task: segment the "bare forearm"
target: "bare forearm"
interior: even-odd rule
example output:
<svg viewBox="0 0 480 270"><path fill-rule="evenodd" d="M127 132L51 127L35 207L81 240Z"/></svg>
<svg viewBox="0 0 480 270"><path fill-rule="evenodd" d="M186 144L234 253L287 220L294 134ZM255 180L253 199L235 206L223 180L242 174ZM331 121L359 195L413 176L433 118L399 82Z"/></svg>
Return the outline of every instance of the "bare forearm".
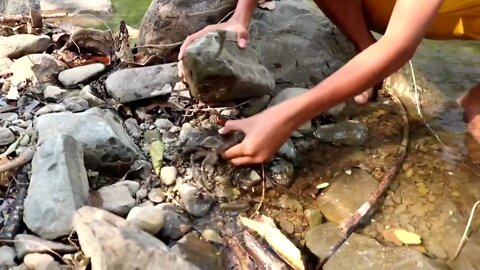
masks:
<svg viewBox="0 0 480 270"><path fill-rule="evenodd" d="M399 45L396 40L382 39L355 57L343 67L319 84L306 94L292 101L292 105L297 111L294 122L300 124L318 115L339 103L349 99L371 87L403 66L413 55L415 46Z"/></svg>
<svg viewBox="0 0 480 270"><path fill-rule="evenodd" d="M247 29L249 25L252 17L252 15L257 5L258 1L259 0L238 0L237 6L233 16L231 18L241 22Z"/></svg>

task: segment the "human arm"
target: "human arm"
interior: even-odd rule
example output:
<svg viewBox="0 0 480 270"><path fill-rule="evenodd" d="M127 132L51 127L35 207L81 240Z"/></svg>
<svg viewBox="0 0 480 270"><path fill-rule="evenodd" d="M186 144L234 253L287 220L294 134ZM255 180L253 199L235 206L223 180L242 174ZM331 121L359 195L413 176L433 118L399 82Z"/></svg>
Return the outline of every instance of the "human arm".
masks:
<svg viewBox="0 0 480 270"><path fill-rule="evenodd" d="M413 55L443 2L442 0L427 0L423 1L409 0L398 0L393 11L390 21L385 34L381 39L357 55L344 66L305 94L284 102L250 118L227 122L223 132L228 132L232 130L241 130L245 132L246 136L243 142L227 150L224 154L225 158L237 165L252 163L259 163L268 160L289 137L292 132L304 123L339 103L352 97L371 87L403 66Z"/></svg>

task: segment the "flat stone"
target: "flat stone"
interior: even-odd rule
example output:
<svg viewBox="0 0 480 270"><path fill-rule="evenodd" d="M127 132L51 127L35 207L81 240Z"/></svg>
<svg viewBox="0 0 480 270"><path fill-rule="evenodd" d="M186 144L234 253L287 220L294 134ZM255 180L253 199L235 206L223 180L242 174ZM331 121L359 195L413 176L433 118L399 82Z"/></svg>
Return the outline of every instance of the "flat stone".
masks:
<svg viewBox="0 0 480 270"><path fill-rule="evenodd" d="M14 249L8 246L4 245L5 246L0 247L0 268L3 269L3 267L9 268L8 267L16 266L15 259L15 253Z"/></svg>
<svg viewBox="0 0 480 270"><path fill-rule="evenodd" d="M217 23L230 12L235 9L236 4L236 0L195 0L194 4L188 0L154 0L151 4L144 16L139 31L139 37L138 41L140 46L148 44L164 44L181 43L190 35L202 29L207 25ZM160 46L157 48L138 48L146 54L154 54L164 58L174 52L180 45L176 46Z"/></svg>
<svg viewBox="0 0 480 270"><path fill-rule="evenodd" d="M47 99L55 100L55 101L63 99L66 96L67 92L67 91L56 86L54 86L50 85L46 87L43 93L44 97Z"/></svg>
<svg viewBox="0 0 480 270"><path fill-rule="evenodd" d="M15 136L12 131L8 128L4 127L0 127L0 146L2 146L9 145L15 141Z"/></svg>
<svg viewBox="0 0 480 270"><path fill-rule="evenodd" d="M275 84L273 75L260 63L254 50L249 47L242 49L238 47L236 35L231 32L218 31L208 33L191 44L186 51L183 62L183 66L186 78L189 85L192 96L197 98L204 102L216 103L246 99L272 94Z"/></svg>
<svg viewBox="0 0 480 270"><path fill-rule="evenodd" d="M332 124L324 125L317 128L314 133L314 136L323 142L331 143L335 144L353 146L360 146L364 144L368 137L368 127L364 124L357 121L348 120Z"/></svg>
<svg viewBox="0 0 480 270"><path fill-rule="evenodd" d="M162 229L165 223L165 217L162 211L153 207L134 207L128 214L126 219L129 223L134 225L146 232L151 233L149 234L155 235Z"/></svg>
<svg viewBox="0 0 480 270"><path fill-rule="evenodd" d="M74 96L76 97L71 97L64 99L62 103L63 103L68 111L75 112L82 112L88 110L90 106L87 100L78 96Z"/></svg>
<svg viewBox="0 0 480 270"><path fill-rule="evenodd" d="M125 180L116 183L110 186L125 186L129 191L131 196L132 196L133 198L140 188L140 184L138 182L130 180Z"/></svg>
<svg viewBox="0 0 480 270"><path fill-rule="evenodd" d="M128 69L119 70L110 75L105 82L108 93L117 101L123 103L170 94L176 82L179 81L178 74L177 63L172 63L170 64L156 65L154 66Z"/></svg>
<svg viewBox="0 0 480 270"><path fill-rule="evenodd" d="M51 41L50 37L46 35L40 35L40 36L28 34L17 34L12 36L4 37L0 37L0 58L4 58L4 57L13 59L18 58L24 56L28 54L41 53L45 51L48 47Z"/></svg>
<svg viewBox="0 0 480 270"><path fill-rule="evenodd" d="M119 270L142 269L150 270L159 269L159 266L164 269L200 269L169 250L165 244L151 235L130 224L125 220L103 210L91 207L84 207L77 211L74 220L75 227L79 240L81 248L87 257L91 257L91 269L114 269Z"/></svg>
<svg viewBox="0 0 480 270"><path fill-rule="evenodd" d="M156 188L157 189L152 189L148 194L148 196L149 200L153 202L158 204L164 202L166 199L166 195L164 191L162 189Z"/></svg>
<svg viewBox="0 0 480 270"><path fill-rule="evenodd" d="M63 85L67 87L72 87L82 83L86 82L105 70L105 66L100 63L91 64L77 67L73 68L60 72L58 78Z"/></svg>
<svg viewBox="0 0 480 270"><path fill-rule="evenodd" d="M202 217L206 215L210 210L215 200L211 195L203 193L199 189L192 185L188 184L183 184L179 189L179 194L184 207L187 212L192 215L196 217Z"/></svg>
<svg viewBox="0 0 480 270"><path fill-rule="evenodd" d="M349 217L351 217L362 204L367 201L372 192L377 188L378 181L365 171L360 169L352 169L350 175L344 172L340 173L330 181L330 186L327 188L318 196L316 201L321 211L328 220L339 225L344 223Z"/></svg>
<svg viewBox="0 0 480 270"><path fill-rule="evenodd" d="M109 15L112 11L112 5L110 0L83 1L81 0L40 0L40 4L43 11L56 12L63 12L68 11L76 14L81 13L104 15L102 16Z"/></svg>
<svg viewBox="0 0 480 270"><path fill-rule="evenodd" d="M96 108L92 108L84 112L74 114L70 112L49 114L39 117L34 120L34 127L39 133L38 143L42 143L51 136L62 133L72 135L83 147L85 156L86 166L93 169L103 162L107 162L124 161L129 162L133 159L143 156L140 150L133 142L124 129L120 117L113 111Z"/></svg>
<svg viewBox="0 0 480 270"><path fill-rule="evenodd" d="M170 203L161 203L163 204L156 205L155 208L161 210L165 218L165 223L160 233L160 236L165 239L172 239L174 240L179 239L187 233L192 229L191 222L182 209Z"/></svg>
<svg viewBox="0 0 480 270"><path fill-rule="evenodd" d="M413 249L405 247L385 247L372 238L353 233L348 239L328 261L322 268L326 270L341 269L348 269L352 267L359 270L368 269L412 269L412 268L437 270L440 269L448 269L445 265L436 262L424 256L419 252ZM309 230L305 235L306 245L311 252L321 258L325 257L333 246L339 242L344 236L338 225L326 223Z"/></svg>
<svg viewBox="0 0 480 270"><path fill-rule="evenodd" d="M33 254L27 254L24 259L24 264L29 268L27 269L44 270L60 270L60 264L54 260L54 259L51 255L45 254L35 253L31 253Z"/></svg>
<svg viewBox="0 0 480 270"><path fill-rule="evenodd" d="M120 216L126 216L131 209L135 206L135 200L132 196L129 189L123 185L112 185L110 186L106 186L99 189L98 192L99 192L103 202L102 208Z"/></svg>
<svg viewBox="0 0 480 270"><path fill-rule="evenodd" d="M197 233L191 232L182 238L171 248L172 252L178 254L178 256L191 263L203 270L221 270L226 269L224 262L224 258L222 253L218 250L210 243L199 238Z"/></svg>
<svg viewBox="0 0 480 270"><path fill-rule="evenodd" d="M175 125L169 120L164 118L160 118L155 121L154 124L158 129L162 130L168 130Z"/></svg>
<svg viewBox="0 0 480 270"><path fill-rule="evenodd" d="M32 235L23 234L19 234L15 236L15 241L14 245L17 258L22 259L26 254L35 253L48 253L53 251L60 254L72 253L76 251L76 247L46 240Z"/></svg>
<svg viewBox="0 0 480 270"><path fill-rule="evenodd" d="M71 135L60 134L43 141L34 156L32 164L32 174L25 204L23 220L29 229L45 239L53 239L70 234L73 228L72 219L74 214L77 209L87 204L89 193L89 186L84 162L82 149L80 145Z"/></svg>
<svg viewBox="0 0 480 270"><path fill-rule="evenodd" d="M67 110L65 105L63 104L48 104L46 105L35 112L35 115L38 116L54 113L64 112Z"/></svg>
<svg viewBox="0 0 480 270"><path fill-rule="evenodd" d="M160 178L163 184L168 185L172 185L175 183L177 176L178 171L176 167L172 166L164 166L166 167L162 167L160 173Z"/></svg>

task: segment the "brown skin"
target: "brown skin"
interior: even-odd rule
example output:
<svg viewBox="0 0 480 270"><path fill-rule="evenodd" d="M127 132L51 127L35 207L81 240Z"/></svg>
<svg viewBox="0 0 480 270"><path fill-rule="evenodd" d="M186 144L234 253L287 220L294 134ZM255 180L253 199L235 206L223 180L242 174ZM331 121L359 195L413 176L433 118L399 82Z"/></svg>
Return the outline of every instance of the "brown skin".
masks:
<svg viewBox="0 0 480 270"><path fill-rule="evenodd" d="M306 93L302 95L284 102L246 119L228 121L220 132L227 133L236 130L243 131L246 135L244 140L226 151L224 157L236 165L240 165L265 162L270 159L297 128L307 121L336 105L360 94L402 67L413 55L442 4L444 0L398 0L393 11L384 35L377 42L369 32L362 10L362 0L315 0L317 4L332 21L347 35L361 52L340 69ZM228 22L208 27L190 36L182 46L179 56L180 61L183 57L184 53L189 44L209 31L224 29L238 32L240 47L245 47L248 36L247 29L257 2L256 0L239 0L234 14ZM478 95L480 91L474 91L474 95Z"/></svg>

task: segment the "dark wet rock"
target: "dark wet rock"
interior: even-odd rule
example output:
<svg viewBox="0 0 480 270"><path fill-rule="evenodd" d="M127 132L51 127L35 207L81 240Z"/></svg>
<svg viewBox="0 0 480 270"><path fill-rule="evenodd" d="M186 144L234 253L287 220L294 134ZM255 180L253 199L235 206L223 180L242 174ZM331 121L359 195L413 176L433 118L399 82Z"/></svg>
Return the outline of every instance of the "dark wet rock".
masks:
<svg viewBox="0 0 480 270"><path fill-rule="evenodd" d="M135 200L132 196L130 191L126 185L120 185L116 185L106 186L99 189L98 191L102 199L103 204L102 207L104 209L120 216L126 216L131 209L135 206Z"/></svg>
<svg viewBox="0 0 480 270"><path fill-rule="evenodd" d="M183 184L179 189L179 194L184 207L187 212L192 215L196 217L202 217L206 215L210 210L215 200L211 195L202 192L201 190L194 186L189 184Z"/></svg>
<svg viewBox="0 0 480 270"><path fill-rule="evenodd" d="M384 247L374 239L357 234L352 234L349 238L322 268L326 270L337 269L348 269L355 265L355 269L410 269L414 268L423 269L448 269L446 266L435 262L424 256L416 250L405 247ZM338 241L342 239L344 235L338 226L330 223L326 223L309 230L305 234L306 245L310 251L322 259Z"/></svg>
<svg viewBox="0 0 480 270"><path fill-rule="evenodd" d="M296 87L309 88L320 82L342 66L352 57L356 54L354 47L350 41L333 25L311 1L305 0L284 0L276 1L274 10L263 10L257 8L254 12L250 29L251 37L250 45L256 50L262 63L275 75L275 79L282 83L277 83L277 88Z"/></svg>
<svg viewBox="0 0 480 270"><path fill-rule="evenodd" d="M163 228L160 233L161 237L165 239L179 239L191 230L191 223L188 217L184 213L182 209L170 203L165 203L154 206L156 209L160 209L165 217L165 223Z"/></svg>
<svg viewBox="0 0 480 270"><path fill-rule="evenodd" d="M164 118L159 118L161 119L157 119L154 124L158 129L163 130L168 130L175 125L169 120Z"/></svg>
<svg viewBox="0 0 480 270"><path fill-rule="evenodd" d="M340 172L337 176L330 180L330 186L321 193L317 198L317 203L324 216L330 221L337 224L343 224L344 221L354 214L359 207L365 202L367 201L370 195L376 188L379 182L368 173L361 169L353 169L346 172Z"/></svg>
<svg viewBox="0 0 480 270"><path fill-rule="evenodd" d="M15 141L15 136L12 131L8 128L2 127L0 127L0 146L2 146L9 145Z"/></svg>
<svg viewBox="0 0 480 270"><path fill-rule="evenodd" d="M34 156L32 164L32 174L27 197L25 201L25 207L23 219L28 228L45 239L53 239L70 234L73 228L72 219L75 211L87 203L89 192L89 188L87 176L84 164L82 149L80 145L71 135L60 134L43 141Z"/></svg>
<svg viewBox="0 0 480 270"><path fill-rule="evenodd" d="M100 63L94 63L96 64L91 64L83 66L76 67L60 72L58 78L63 85L67 87L72 87L77 85L83 83L87 82L105 70L105 66Z"/></svg>
<svg viewBox="0 0 480 270"><path fill-rule="evenodd" d="M67 110L65 105L63 104L48 104L46 105L35 112L35 115L38 116L54 113L57 113L64 112Z"/></svg>
<svg viewBox="0 0 480 270"><path fill-rule="evenodd" d="M24 81L28 80L32 82L32 84L47 82L52 82L57 76L60 72L66 68L65 64L56 60L54 57L48 54L32 54L20 58L12 64L11 68L13 75L11 79L12 85L16 85Z"/></svg>
<svg viewBox="0 0 480 270"><path fill-rule="evenodd" d="M165 223L165 217L161 210L157 209L153 207L134 207L128 214L126 220L131 224L136 226L144 231L149 233L155 235L162 229Z"/></svg>
<svg viewBox="0 0 480 270"><path fill-rule="evenodd" d="M48 86L47 86L43 92L44 97L47 99L57 101L62 99L66 96L67 92L67 91L56 86L50 85Z"/></svg>
<svg viewBox="0 0 480 270"><path fill-rule="evenodd" d="M156 269L160 266L166 269L199 269L170 251L168 247L161 241L149 234L130 224L125 220L106 211L91 207L83 207L77 211L74 219L74 223L81 247L86 256L91 258L91 269L114 269L118 270L141 269L151 270Z"/></svg>
<svg viewBox="0 0 480 270"><path fill-rule="evenodd" d="M295 174L294 173L294 169L292 164L282 159L276 159L274 160L273 160L270 167L270 171L272 176L272 180L279 185L283 187L289 188L293 183Z"/></svg>
<svg viewBox="0 0 480 270"><path fill-rule="evenodd" d="M166 199L166 195L164 191L162 189L156 188L157 189L152 189L148 194L148 199L153 202L158 204L164 202Z"/></svg>
<svg viewBox="0 0 480 270"><path fill-rule="evenodd" d="M165 166L164 168L163 166L160 172L160 178L163 184L168 185L172 185L175 183L177 176L178 171L176 167L172 166Z"/></svg>
<svg viewBox="0 0 480 270"><path fill-rule="evenodd" d="M298 155L297 150L293 144L292 140L289 139L286 143L284 143L278 151L278 154L283 157L293 162L297 161L297 159Z"/></svg>
<svg viewBox="0 0 480 270"><path fill-rule="evenodd" d="M80 97L76 96L77 97L71 97L64 99L62 103L63 103L68 111L75 112L82 112L88 110L90 106L89 105L88 101Z"/></svg>
<svg viewBox="0 0 480 270"><path fill-rule="evenodd" d="M72 0L68 1L62 0L40 0L41 7L43 11L58 12L65 12L65 11L77 14L94 14L104 16L109 15L112 11L112 5L110 0L100 0L92 1Z"/></svg>
<svg viewBox="0 0 480 270"><path fill-rule="evenodd" d="M27 254L24 259L24 263L25 265L28 269L49 270L61 270L60 264L54 260L54 259L51 255L38 253L30 253L32 254Z"/></svg>
<svg viewBox="0 0 480 270"><path fill-rule="evenodd" d="M172 245L171 251L177 254L182 258L203 270L221 270L225 269L223 254L207 241L202 240L198 237L197 233L191 232L178 241L173 247Z"/></svg>
<svg viewBox="0 0 480 270"><path fill-rule="evenodd" d="M4 245L5 246L0 247L0 269L6 268L4 269L6 269L9 267L16 266L15 259L15 253L14 249L8 246Z"/></svg>
<svg viewBox="0 0 480 270"><path fill-rule="evenodd" d="M14 245L17 258L22 259L26 254L35 253L44 253L55 252L61 254L71 253L76 251L76 248L73 246L67 245L60 243L50 241L31 235L23 234L19 234L15 236L15 241Z"/></svg>
<svg viewBox="0 0 480 270"><path fill-rule="evenodd" d="M133 159L142 157L141 152L128 135L124 129L120 118L117 114L110 110L104 110L97 108L93 108L83 112L74 114L70 112L50 114L44 115L34 120L34 127L39 131L39 143L43 142L51 136L61 133L68 134L74 137L83 147L85 156L86 166L93 169L103 162L111 162L122 161L129 162Z"/></svg>
<svg viewBox="0 0 480 270"><path fill-rule="evenodd" d="M79 93L79 97L80 97L86 100L89 104L91 107L103 105L105 104L105 101L104 101L93 94L91 87L88 85L82 88L82 89Z"/></svg>
<svg viewBox="0 0 480 270"><path fill-rule="evenodd" d="M265 95L262 97L256 98L246 104L244 108L242 108L241 113L243 116L248 117L258 113L267 107L271 99L270 95Z"/></svg>
<svg viewBox="0 0 480 270"><path fill-rule="evenodd" d="M127 69L119 70L110 75L106 81L106 88L109 94L117 101L123 103L170 94L176 82L179 81L177 65L175 62L170 64L156 65L155 66Z"/></svg>
<svg viewBox="0 0 480 270"><path fill-rule="evenodd" d="M236 7L236 0L196 0L192 1L186 0L153 0L142 21L139 34L139 45L154 44L165 44L180 43L184 41L187 36L196 32L208 25L217 23ZM169 55L177 47L173 46L166 46L158 48L148 48L140 49L150 54L155 54L161 57Z"/></svg>
<svg viewBox="0 0 480 270"><path fill-rule="evenodd" d="M310 228L313 228L323 223L323 215L320 211L313 209L308 209L304 211L304 213L305 217Z"/></svg>
<svg viewBox="0 0 480 270"><path fill-rule="evenodd" d="M51 41L50 37L45 35L40 36L28 34L18 34L7 37L0 37L0 58L4 58L4 57L13 59L18 58L24 56L28 54L40 53L45 51L49 45Z"/></svg>
<svg viewBox="0 0 480 270"><path fill-rule="evenodd" d="M360 146L364 144L367 139L368 135L368 127L364 124L360 122L351 120L347 120L342 122L321 126L316 129L313 136L317 137L320 141L329 143L346 145L351 146Z"/></svg>
<svg viewBox="0 0 480 270"><path fill-rule="evenodd" d="M244 49L240 49L237 43L237 39L234 33L222 31L211 32L191 44L186 51L184 59L184 69L186 78L190 86L191 95L203 101L215 103L222 102L259 97L272 94L275 84L273 76L265 67L261 65L254 50L248 47Z"/></svg>
<svg viewBox="0 0 480 270"><path fill-rule="evenodd" d="M125 120L124 124L127 131L130 135L133 138L137 140L141 139L143 133L138 123L138 121L134 118L130 118L126 120Z"/></svg>

